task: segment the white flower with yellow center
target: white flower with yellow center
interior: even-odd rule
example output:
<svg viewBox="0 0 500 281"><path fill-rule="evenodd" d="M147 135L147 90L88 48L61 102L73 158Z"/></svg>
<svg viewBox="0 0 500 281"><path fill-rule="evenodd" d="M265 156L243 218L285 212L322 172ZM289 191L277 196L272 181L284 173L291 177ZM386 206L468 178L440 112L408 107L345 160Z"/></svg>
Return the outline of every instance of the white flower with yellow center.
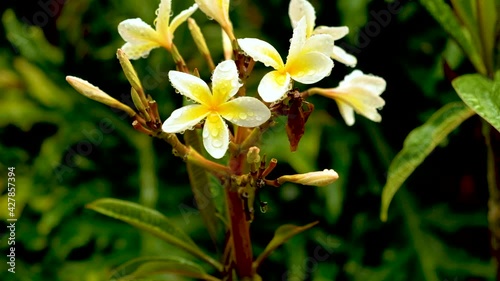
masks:
<svg viewBox="0 0 500 281"><path fill-rule="evenodd" d="M314 36L318 34L326 34L331 36L335 40L339 40L349 33L349 28L346 26L335 27L319 26L315 28L315 21L316 19L314 7L306 0L291 0L289 7L289 14L291 21L293 27L297 26L299 21L304 17L306 18L307 28L307 37ZM350 67L355 67L357 63L357 59L338 46L334 46L329 56L334 59Z"/></svg>
<svg viewBox="0 0 500 281"><path fill-rule="evenodd" d="M364 74L359 70L355 70L341 81L338 87L329 89L324 89L314 88L310 89L310 94L319 94L335 100L339 108L339 110L347 125L351 126L355 123L354 112L358 113L375 122L380 122L382 118L377 110L385 105L385 101L380 96L386 88L386 81L382 78L377 76Z"/></svg>
<svg viewBox="0 0 500 281"><path fill-rule="evenodd" d="M118 26L118 31L122 38L127 42L120 48L125 52L129 59L135 59L147 57L152 49L160 47L163 47L170 51L173 44L174 32L178 27L182 23L194 13L198 7L196 4L183 11L170 22L171 10L171 0L161 0L158 10L156 11L157 15L155 22L156 29L154 29L140 18L128 19L121 22Z"/></svg>
<svg viewBox="0 0 500 281"><path fill-rule="evenodd" d="M212 157L218 159L223 157L227 150L229 145L229 132L226 124L223 119L225 119L239 126L246 127L255 127L260 125L269 119L271 115L270 111L262 102L255 98L251 97L239 97L231 99L242 85L238 82L238 74L235 62L231 60L227 60L217 65L212 76L212 92L204 81L196 76L177 71L170 71L168 75L173 87L180 93L199 104L194 104L185 106L172 112L171 116L164 122L162 127L163 131L170 133L176 133L191 129L197 124L206 119L204 125L202 134L204 147Z"/></svg>
<svg viewBox="0 0 500 281"><path fill-rule="evenodd" d="M319 81L330 74L333 67L333 63L328 55L333 47L333 38L328 35L317 35L306 39L306 19L302 18L294 29L286 62L284 63L279 53L273 46L266 42L258 39L248 38L238 40L239 45L246 54L254 59L274 68L275 70L268 73L262 78L258 87L258 92L264 101L271 102L278 100L290 89L291 85L292 79L304 84L311 84Z"/></svg>

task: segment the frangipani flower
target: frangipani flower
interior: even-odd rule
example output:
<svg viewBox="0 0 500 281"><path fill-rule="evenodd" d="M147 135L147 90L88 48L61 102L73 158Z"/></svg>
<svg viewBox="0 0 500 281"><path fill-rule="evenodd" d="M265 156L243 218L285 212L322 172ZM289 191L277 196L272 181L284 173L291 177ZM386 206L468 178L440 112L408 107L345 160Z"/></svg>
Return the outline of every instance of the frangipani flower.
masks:
<svg viewBox="0 0 500 281"><path fill-rule="evenodd" d="M381 115L376 111L385 105L385 101L380 96L386 87L386 81L382 78L377 76L364 74L359 70L355 70L341 81L338 87L330 89L324 89L314 88L310 89L310 94L319 94L334 99L337 103L339 110L347 125L351 126L355 123L354 115L354 111L375 122L381 122Z"/></svg>
<svg viewBox="0 0 500 281"><path fill-rule="evenodd" d="M173 45L174 32L178 27L182 23L194 13L198 7L196 4L183 11L170 22L171 10L171 0L161 0L158 10L156 11L157 15L155 22L156 29L154 29L140 18L128 19L121 22L118 26L118 31L122 38L127 42L121 48L130 59L146 58L152 49L157 48L161 46L170 51Z"/></svg>
<svg viewBox="0 0 500 281"><path fill-rule="evenodd" d="M319 34L326 34L331 36L335 40L339 40L349 33L349 29L347 26L335 27L319 26L315 28L315 21L316 19L314 7L306 0L291 0L289 7L289 14L291 21L292 27L296 27L302 17L306 17L307 29L307 37L313 36ZM355 67L357 63L357 59L338 46L334 46L329 56L334 59L350 67Z"/></svg>
<svg viewBox="0 0 500 281"><path fill-rule="evenodd" d="M185 106L172 112L171 116L164 122L162 128L165 132L172 133L176 133L191 129L197 124L206 119L202 134L204 147L212 157L218 159L223 157L229 146L229 132L223 118L239 126L246 127L255 127L260 125L269 119L271 115L270 111L262 102L255 98L251 97L239 97L231 100L241 86L238 80L238 74L235 62L231 60L226 60L217 65L212 76L212 94L206 83L196 76L176 71L170 71L168 75L173 87L177 89L181 94L194 101L199 104L194 104Z"/></svg>
<svg viewBox="0 0 500 281"><path fill-rule="evenodd" d="M215 19L219 23L222 28L231 39L234 39L232 28L232 24L229 18L229 0L195 0L201 10L210 18Z"/></svg>
<svg viewBox="0 0 500 281"><path fill-rule="evenodd" d="M264 101L271 102L278 100L290 89L292 79L304 84L311 84L319 81L330 74L333 67L333 63L327 55L333 46L333 38L328 35L317 35L306 39L306 19L302 18L294 29L286 62L285 64L278 52L273 46L266 42L258 39L248 38L238 40L239 45L246 54L254 59L274 68L275 70L268 73L262 78L258 87L258 92Z"/></svg>

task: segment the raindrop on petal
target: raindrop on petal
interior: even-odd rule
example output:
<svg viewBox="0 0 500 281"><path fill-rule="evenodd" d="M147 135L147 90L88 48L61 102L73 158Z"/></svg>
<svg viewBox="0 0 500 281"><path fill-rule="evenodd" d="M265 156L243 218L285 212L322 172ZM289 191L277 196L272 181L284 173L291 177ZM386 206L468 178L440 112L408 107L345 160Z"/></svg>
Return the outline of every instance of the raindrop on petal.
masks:
<svg viewBox="0 0 500 281"><path fill-rule="evenodd" d="M215 139L217 140L213 140L212 145L214 147L218 148L222 147L222 141Z"/></svg>

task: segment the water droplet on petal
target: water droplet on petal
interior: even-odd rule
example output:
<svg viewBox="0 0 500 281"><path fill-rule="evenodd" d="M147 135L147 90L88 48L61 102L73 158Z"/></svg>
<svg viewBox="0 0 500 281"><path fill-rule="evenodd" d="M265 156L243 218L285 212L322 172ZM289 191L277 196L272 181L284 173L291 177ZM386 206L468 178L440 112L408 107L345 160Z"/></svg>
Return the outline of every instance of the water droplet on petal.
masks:
<svg viewBox="0 0 500 281"><path fill-rule="evenodd" d="M234 118L234 114L233 113L230 113L226 114L225 118L229 120L230 121Z"/></svg>
<svg viewBox="0 0 500 281"><path fill-rule="evenodd" d="M208 130L203 130L202 136L204 137L202 138L208 138L209 134Z"/></svg>
<svg viewBox="0 0 500 281"><path fill-rule="evenodd" d="M250 117L254 116L254 113L251 111L249 111L248 113L248 117L249 115Z"/></svg>
<svg viewBox="0 0 500 281"><path fill-rule="evenodd" d="M213 137L217 137L219 134L219 130L218 129L220 129L221 128L217 128L217 129L216 131L215 129L210 132L211 136Z"/></svg>
<svg viewBox="0 0 500 281"><path fill-rule="evenodd" d="M222 147L222 141L215 139L217 140L213 140L212 145L214 147L218 148Z"/></svg>
<svg viewBox="0 0 500 281"><path fill-rule="evenodd" d="M254 118L258 121L262 121L262 117L258 115Z"/></svg>
<svg viewBox="0 0 500 281"><path fill-rule="evenodd" d="M239 114L239 118L245 120L247 118L247 114L243 112L242 112L240 113Z"/></svg>

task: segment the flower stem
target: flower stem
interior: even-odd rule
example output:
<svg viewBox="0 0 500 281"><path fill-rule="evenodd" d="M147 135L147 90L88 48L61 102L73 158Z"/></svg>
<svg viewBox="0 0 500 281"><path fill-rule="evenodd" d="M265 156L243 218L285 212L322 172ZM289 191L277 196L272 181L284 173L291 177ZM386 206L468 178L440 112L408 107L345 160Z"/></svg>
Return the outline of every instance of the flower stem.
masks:
<svg viewBox="0 0 500 281"><path fill-rule="evenodd" d="M483 127L482 129L487 149L487 178L489 194L488 207L488 217L489 227L491 234L491 242L492 253L497 269L497 280L500 280L500 179L498 178L500 174L500 134L496 129L492 129L491 125L483 120Z"/></svg>

